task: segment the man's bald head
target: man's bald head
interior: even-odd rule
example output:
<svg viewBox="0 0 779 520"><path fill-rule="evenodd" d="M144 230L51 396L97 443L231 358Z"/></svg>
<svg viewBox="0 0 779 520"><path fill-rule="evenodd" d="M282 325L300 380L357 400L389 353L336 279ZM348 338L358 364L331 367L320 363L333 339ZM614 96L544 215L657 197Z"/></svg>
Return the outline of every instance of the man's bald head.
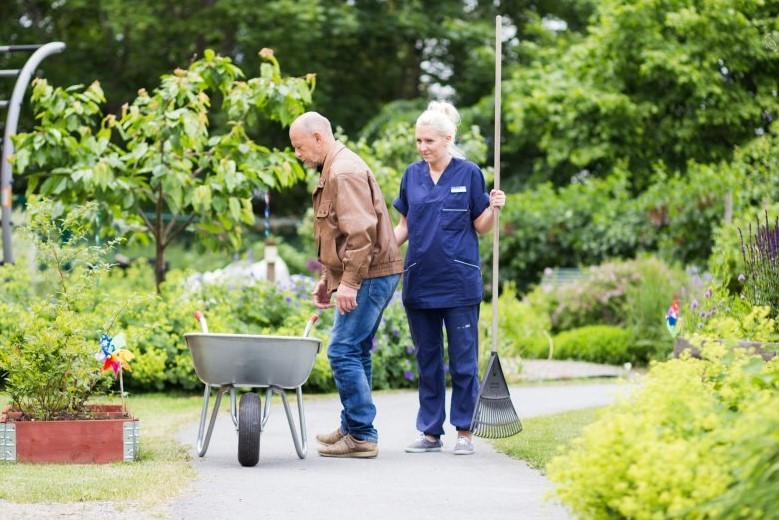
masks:
<svg viewBox="0 0 779 520"><path fill-rule="evenodd" d="M290 126L290 139L296 156L304 162L308 167L317 167L322 165L328 152L335 142L330 121L320 114L312 111L304 113L296 118Z"/></svg>
<svg viewBox="0 0 779 520"><path fill-rule="evenodd" d="M329 120L317 112L311 111L301 115L294 120L290 128L291 130L298 125L305 132L312 134L316 132L332 137L333 135L331 124Z"/></svg>

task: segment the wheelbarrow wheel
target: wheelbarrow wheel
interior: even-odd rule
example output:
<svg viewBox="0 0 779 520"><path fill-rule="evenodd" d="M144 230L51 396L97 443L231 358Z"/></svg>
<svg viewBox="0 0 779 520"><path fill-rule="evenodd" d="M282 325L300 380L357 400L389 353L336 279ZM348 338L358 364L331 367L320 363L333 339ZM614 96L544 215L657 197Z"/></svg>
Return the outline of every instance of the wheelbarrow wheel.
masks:
<svg viewBox="0 0 779 520"><path fill-rule="evenodd" d="M258 464L259 460L261 428L261 400L258 394L249 392L242 395L239 405L238 438L238 457L239 463L243 466L254 466Z"/></svg>

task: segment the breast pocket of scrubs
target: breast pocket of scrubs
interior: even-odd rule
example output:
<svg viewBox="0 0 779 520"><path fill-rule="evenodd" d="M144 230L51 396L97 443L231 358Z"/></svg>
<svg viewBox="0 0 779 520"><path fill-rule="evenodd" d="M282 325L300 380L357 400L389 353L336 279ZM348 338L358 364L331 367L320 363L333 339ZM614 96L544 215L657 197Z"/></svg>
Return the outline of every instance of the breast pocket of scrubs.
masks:
<svg viewBox="0 0 779 520"><path fill-rule="evenodd" d="M458 230L465 229L469 224L469 220L470 212L467 205L467 194L463 193L461 194L452 194L445 198L442 210L442 228L448 230Z"/></svg>

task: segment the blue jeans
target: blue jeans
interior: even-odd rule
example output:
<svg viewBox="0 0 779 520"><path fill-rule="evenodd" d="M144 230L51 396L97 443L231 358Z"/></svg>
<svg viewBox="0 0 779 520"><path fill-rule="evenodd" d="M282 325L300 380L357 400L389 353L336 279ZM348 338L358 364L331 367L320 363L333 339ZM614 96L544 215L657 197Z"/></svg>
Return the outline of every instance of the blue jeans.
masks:
<svg viewBox="0 0 779 520"><path fill-rule="evenodd" d="M400 279L400 274L364 279L357 294L357 308L342 315L336 311L336 315L329 342L327 353L343 408L341 415L341 431L358 439L377 442L378 436L373 424L376 413L371 394L372 380L372 369L371 350L373 346L373 339L381 320L383 312L392 297Z"/></svg>

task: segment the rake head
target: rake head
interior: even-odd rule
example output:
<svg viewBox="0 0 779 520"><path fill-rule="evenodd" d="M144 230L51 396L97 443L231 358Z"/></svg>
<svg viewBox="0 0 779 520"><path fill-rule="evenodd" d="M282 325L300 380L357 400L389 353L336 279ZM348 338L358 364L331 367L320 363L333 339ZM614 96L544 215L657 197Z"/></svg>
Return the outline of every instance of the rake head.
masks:
<svg viewBox="0 0 779 520"><path fill-rule="evenodd" d="M479 398L473 416L470 431L477 436L492 439L509 437L518 433L522 430L521 422L511 402L510 395L497 354L492 352L481 386Z"/></svg>
<svg viewBox="0 0 779 520"><path fill-rule="evenodd" d="M477 405L476 412L471 425L471 432L475 435L479 437L491 439L503 438L512 436L522 431L522 425L520 420L514 409L513 405L510 398L494 399L486 398L482 398Z"/></svg>

